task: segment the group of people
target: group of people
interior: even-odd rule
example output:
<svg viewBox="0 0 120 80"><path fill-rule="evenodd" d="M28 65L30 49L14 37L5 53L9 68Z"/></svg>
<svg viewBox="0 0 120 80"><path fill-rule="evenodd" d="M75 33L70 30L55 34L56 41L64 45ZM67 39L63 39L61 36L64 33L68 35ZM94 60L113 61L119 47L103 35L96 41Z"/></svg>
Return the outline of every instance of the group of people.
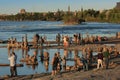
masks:
<svg viewBox="0 0 120 80"><path fill-rule="evenodd" d="M107 39L107 37L95 36L91 36L88 34L85 35L87 36L83 38L82 34L78 33L79 34L75 33L77 34L73 34L73 36L71 37L67 35L62 35L62 37L60 33L59 32L56 36L56 41L58 45L58 46L62 43L64 47L68 47L72 44L80 45L83 44L92 43L96 41L108 40ZM43 45L47 39L48 38L44 35L45 36L40 36L39 34L35 34L33 37L33 40L29 42L32 42L32 44L31 43L29 44L27 38L27 34L24 34L26 35L22 37L22 44L21 42L17 42L17 39L12 37L8 39L8 48L13 47L21 48L28 49L29 45L32 45L34 48L37 48L39 46L43 46ZM50 45L48 41L47 45Z"/></svg>
<svg viewBox="0 0 120 80"><path fill-rule="evenodd" d="M26 35L22 37L22 42L18 42L17 39L12 37L8 39L8 43L7 47L10 48L19 48L28 49L29 47L29 45L32 45L28 43L27 34L24 34ZM35 34L33 37L32 43L33 47L37 48L39 46L37 45L43 46L44 43L46 39L46 36L42 37L44 36L39 36L39 34Z"/></svg>
<svg viewBox="0 0 120 80"><path fill-rule="evenodd" d="M74 60L75 60L77 67L82 66L83 66L83 70L85 71L89 70L89 66L91 66L93 62L93 53L92 49L88 48L83 48L82 51L82 56L81 58L77 56L76 56ZM109 49L105 47L103 48L99 48L97 56L97 69L100 69L100 65L103 69L104 67L105 64L105 68L108 69L110 58L110 56L113 52L113 50ZM66 60L67 56L65 54L62 59L59 52L58 52L56 53L55 53L53 58L52 59L52 75L56 75L57 73L57 72L61 71L62 67L63 64L63 68L66 68ZM10 68L11 76L15 76L17 75L16 66L16 60L17 58L14 52L12 52L12 53L9 57L8 59L10 60ZM64 47L68 47L70 44L71 43L72 43L72 39L68 36L63 36L63 43ZM74 34L73 37L74 37L74 41L73 42L76 44L81 44L82 39L81 34ZM35 34L34 38L33 36L33 43L34 45L33 44L34 47L38 46L39 41L40 37L38 34ZM27 59L28 63L35 62L36 60L36 55L34 55L31 57L28 55L26 55L26 61ZM49 62L48 59L49 61L49 53L45 52L44 55L44 59L42 60L46 61L45 64L46 65L48 66ZM27 35L23 38L23 46L26 46L24 47L28 46ZM60 45L61 37L59 33L56 37L56 41L58 42L58 45ZM15 38L14 40L12 37L12 41L10 38L10 44L16 43L17 42ZM97 40L100 41L102 40L102 38L98 36L97 35ZM119 55L118 54L116 50L116 53L114 50L115 56ZM43 40L43 42L40 43L42 43L41 46L43 43L44 42L43 38L41 36L41 41ZM86 37L90 40L87 41L90 41L92 37L91 38L88 36ZM104 40L107 40L107 38L104 38ZM92 40L94 41L94 37ZM62 61L62 65L61 63Z"/></svg>
<svg viewBox="0 0 120 80"><path fill-rule="evenodd" d="M7 48L10 48L8 49L12 48L17 47L15 48L20 48L21 46L19 42L17 42L17 39L12 37L8 39L8 43Z"/></svg>
<svg viewBox="0 0 120 80"><path fill-rule="evenodd" d="M86 49L86 51L82 54L85 55L80 58L78 55L78 51L75 50L74 52L74 56L73 60L75 64L76 65L71 66L67 65L66 66L69 53L68 50L66 50L65 48L63 57L61 57L60 52L55 53L53 58L52 59L52 75L56 75L57 73L61 71L61 69L65 71L73 69L71 70L77 70L82 66L83 66L83 70L88 70L88 65L93 63L92 62L91 60L93 56L92 57L92 53L91 49L87 48L89 49ZM84 53L86 52L87 50L87 53Z"/></svg>
<svg viewBox="0 0 120 80"><path fill-rule="evenodd" d="M91 35L91 36L88 34L85 35L87 36L83 38L82 34L78 33L79 34L75 34L71 37L67 35L66 36L64 35L62 36L63 40L63 45L64 47L68 47L72 44L78 45L87 44L91 43L105 41L109 39L105 36L103 37L99 36L95 36Z"/></svg>
<svg viewBox="0 0 120 80"><path fill-rule="evenodd" d="M100 69L100 66L101 66L101 68L104 68L104 65L105 65L105 69L108 69L108 66L109 66L109 61L110 61L110 54L112 54L112 52L110 51L110 49L106 48L105 46L104 48L99 48L98 52L99 51L97 56L97 69ZM103 65L103 64L105 64Z"/></svg>
<svg viewBox="0 0 120 80"><path fill-rule="evenodd" d="M111 47L102 47L98 48L98 50L97 55L93 56L93 50L90 48L83 48L82 54L81 58L80 56L77 56L79 55L75 53L74 56L75 56L74 58L75 66L74 64L72 68L75 70L81 71L79 70L83 69L83 71L88 71L91 67L92 69L92 65L94 67L92 64L97 62L97 66L96 69L99 70L101 66L102 70L104 67L104 69L108 69L110 64L111 55L113 55L115 58L117 53L118 56L119 52L117 51L115 51L117 50ZM58 71L59 72L60 71L60 67L65 68L65 70L67 70L67 66L69 65L66 65L67 57L65 53L62 59L60 56L60 54L56 53L55 53L53 58L52 61L52 68L53 72L52 70L52 75L56 75ZM61 63L62 61L62 65Z"/></svg>
<svg viewBox="0 0 120 80"><path fill-rule="evenodd" d="M110 55L113 54L114 54L115 57L119 54L116 49L112 49L110 46L110 48L106 47L100 47L99 49L98 47L98 52L96 53L99 53L95 56L93 56L93 52L91 48L83 48L82 55L81 57L78 56L78 52L77 51L73 51L75 52L74 55L75 57L74 58L75 64L74 69L77 70L79 69L80 70L82 69L78 68L82 66L82 68L84 71L88 71L89 70L89 66L93 65L91 64L95 62L94 60L96 60L97 64L97 69L100 69L100 67L103 68L108 69L109 67L110 57L111 59ZM66 70L67 68L66 62L67 60L68 51L66 50L64 50L65 55L64 53L63 57L61 57L60 52L55 53L53 58L52 59L52 75L55 75L63 69ZM16 61L17 57L14 52L12 52L9 57L8 59L10 60L10 68L11 76L17 76L16 63ZM49 60L49 54L48 52L44 52L43 57L40 59L44 59L43 60L45 64L43 65L47 66L46 69L47 70L48 70ZM34 62L36 58L36 56L37 56L35 52L34 51L34 56L33 60L31 60L29 59L32 59L32 57L30 58L29 54L28 57L26 54L26 59L28 59L28 63L30 61L30 63ZM95 58L97 59L94 59Z"/></svg>
<svg viewBox="0 0 120 80"><path fill-rule="evenodd" d="M37 48L39 46L43 46L44 42L48 39L47 38L44 34L44 36L40 36L39 34L35 34L33 37L33 42L32 40L33 44L33 47Z"/></svg>
<svg viewBox="0 0 120 80"><path fill-rule="evenodd" d="M83 64L83 69L84 71L89 69L89 66L91 66L93 62L94 63L97 62L97 69L100 69L100 66L103 70L103 68L108 69L109 67L111 56L112 54L113 56L111 57L115 56L113 57L117 57L119 53L115 48L109 47L103 46L105 47L102 47L98 48L98 51L96 56L93 56L93 52L92 54L93 51L89 48L83 48L82 55L81 59L80 59Z"/></svg>

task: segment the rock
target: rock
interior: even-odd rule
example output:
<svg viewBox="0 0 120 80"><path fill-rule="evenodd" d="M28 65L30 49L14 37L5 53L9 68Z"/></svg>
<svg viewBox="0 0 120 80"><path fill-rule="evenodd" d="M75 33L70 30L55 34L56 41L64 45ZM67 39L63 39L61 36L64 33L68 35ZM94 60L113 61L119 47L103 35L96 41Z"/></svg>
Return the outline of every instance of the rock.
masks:
<svg viewBox="0 0 120 80"><path fill-rule="evenodd" d="M9 76L11 75L5 75L2 77L7 78L11 77Z"/></svg>

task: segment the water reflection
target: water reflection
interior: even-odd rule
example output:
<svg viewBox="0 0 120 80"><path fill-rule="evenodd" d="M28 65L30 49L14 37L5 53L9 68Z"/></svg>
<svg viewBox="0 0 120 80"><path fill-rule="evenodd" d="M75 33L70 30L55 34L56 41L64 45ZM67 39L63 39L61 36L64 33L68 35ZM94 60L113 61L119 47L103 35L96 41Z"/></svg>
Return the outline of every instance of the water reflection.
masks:
<svg viewBox="0 0 120 80"><path fill-rule="evenodd" d="M64 49L64 55L67 59L68 55L68 50L66 49Z"/></svg>
<svg viewBox="0 0 120 80"><path fill-rule="evenodd" d="M44 53L44 57L43 61L44 59L43 63L44 61L44 66L46 70L46 72L47 72L49 68L48 69L49 63L49 54L46 50Z"/></svg>
<svg viewBox="0 0 120 80"><path fill-rule="evenodd" d="M38 61L37 57L38 53L38 49L34 49L33 53L31 55L27 52L29 52L29 49L22 49L22 57L20 61L20 62L25 63L28 68L30 68L31 67L34 71L35 69L38 65Z"/></svg>
<svg viewBox="0 0 120 80"><path fill-rule="evenodd" d="M50 65L51 62L54 55L54 53L58 53L58 51L61 58L61 62L60 65L62 66L62 70L60 71L65 71L69 68L68 67L70 68L71 66L71 69L75 69L75 67L77 67L78 60L77 63L75 59L79 57L80 59L81 55L81 51L77 50L60 49L52 49L48 50L40 48L41 49L28 49L30 50L26 49L21 49L18 51L15 50L17 49L8 49L8 54L9 54L13 51L15 51L17 54L19 58L17 62L20 62L24 64L24 67L21 68L21 70L32 70L38 73L45 72L51 72L52 70L52 65ZM23 73L19 72L19 73L24 74L30 74L28 73ZM18 67L17 69L19 69Z"/></svg>
<svg viewBox="0 0 120 80"><path fill-rule="evenodd" d="M22 58L26 58L26 55L28 55L28 51L30 50L22 49Z"/></svg>
<svg viewBox="0 0 120 80"><path fill-rule="evenodd" d="M39 55L41 63L43 63L44 59L44 55L43 54L44 50L42 49L40 49L40 57Z"/></svg>

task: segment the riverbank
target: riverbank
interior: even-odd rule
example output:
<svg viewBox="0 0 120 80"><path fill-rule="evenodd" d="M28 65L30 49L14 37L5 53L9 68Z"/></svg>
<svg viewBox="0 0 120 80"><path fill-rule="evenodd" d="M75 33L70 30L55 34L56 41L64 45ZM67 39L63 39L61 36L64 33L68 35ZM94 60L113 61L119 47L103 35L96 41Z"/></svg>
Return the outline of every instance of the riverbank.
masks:
<svg viewBox="0 0 120 80"><path fill-rule="evenodd" d="M9 75L2 76L1 75L0 80L9 80L7 79L12 80L19 80L17 79L22 80L120 80L120 75L119 77L120 71L120 55L119 53L118 57L114 58L112 58L110 62L109 69L105 70L107 69L102 69L98 70L95 68L90 69L89 71L85 71L85 73L83 70L77 71L70 71L62 72L54 76L51 76L51 73L43 73L39 74L35 73L37 74L25 75L19 75L15 77L9 77Z"/></svg>

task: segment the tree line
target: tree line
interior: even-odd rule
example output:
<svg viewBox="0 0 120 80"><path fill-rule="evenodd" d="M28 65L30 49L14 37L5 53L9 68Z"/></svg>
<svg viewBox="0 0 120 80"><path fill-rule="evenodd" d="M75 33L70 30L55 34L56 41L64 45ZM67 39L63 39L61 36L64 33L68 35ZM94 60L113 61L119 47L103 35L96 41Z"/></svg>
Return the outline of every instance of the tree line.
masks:
<svg viewBox="0 0 120 80"><path fill-rule="evenodd" d="M0 20L11 21L27 21L25 20L32 21L38 20L43 21L60 21L69 22L73 22L78 23L80 20L85 21L90 21L94 22L92 21L103 22L109 22L116 23L120 23L120 9L113 8L113 9L106 10L100 11L92 9L85 10L81 9L80 11L73 11L75 12L69 11L71 12L67 11L59 10L55 12L39 13L41 12L28 13L30 12L23 13L25 14L20 13L13 15L0 16Z"/></svg>

